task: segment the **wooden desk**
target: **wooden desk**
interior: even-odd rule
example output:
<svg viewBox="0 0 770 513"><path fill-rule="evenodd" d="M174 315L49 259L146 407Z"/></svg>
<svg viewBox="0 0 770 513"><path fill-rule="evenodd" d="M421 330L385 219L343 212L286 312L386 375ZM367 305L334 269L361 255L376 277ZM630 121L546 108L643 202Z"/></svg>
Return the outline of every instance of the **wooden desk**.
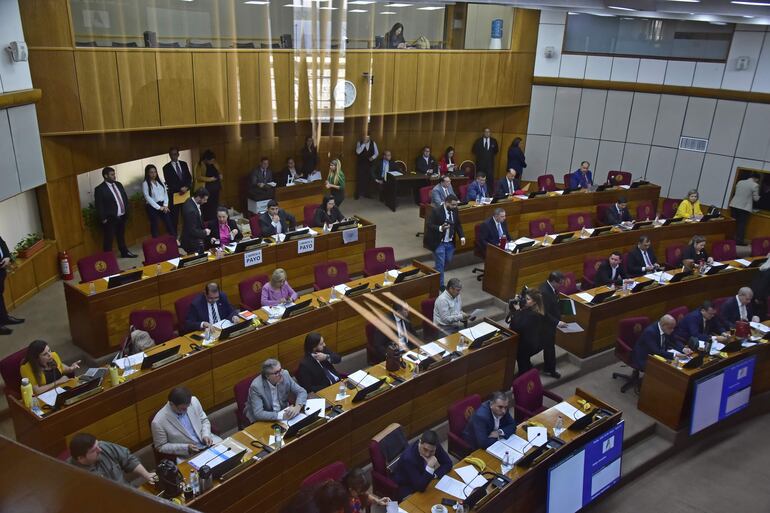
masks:
<svg viewBox="0 0 770 513"><path fill-rule="evenodd" d="M176 338L149 350L147 355L180 344L183 358L156 370L142 370L127 377L127 381L113 388L108 379L103 380L104 391L39 419L16 400L10 399L9 407L18 441L54 456L64 449L71 436L80 431L88 431L98 437L135 449L150 440L149 421L164 404L170 388L181 385L189 387L207 410L233 402L233 386L242 379L258 372L262 362L269 357L278 357L285 368L293 372L302 356L304 337L310 331L321 332L332 351L347 353L365 347L366 342L361 325L364 321L349 317L349 306L340 301L321 307L315 297L329 293L322 291L305 297L314 298L317 308L290 319L267 324L267 313L263 310L256 312L263 324L256 330L235 338L217 343L200 351L192 351L191 344L195 341L188 336ZM418 312L421 300L438 295L438 272L418 262L413 262L422 272L417 277L373 291L375 297L388 291L405 300ZM384 275L375 275L365 279L371 285L384 283ZM359 296L353 301L364 301L367 296ZM354 280L351 284L358 284L364 280Z"/></svg>
<svg viewBox="0 0 770 513"><path fill-rule="evenodd" d="M324 186L326 180L319 180L311 183L303 184L297 184L290 186L281 186L275 188L275 199L284 210L292 215L297 219L297 223L302 224L304 217L304 205L320 205L326 190Z"/></svg>
<svg viewBox="0 0 770 513"><path fill-rule="evenodd" d="M545 511L547 499L547 477L548 469L589 441L604 433L621 421L621 412L578 388L573 396L565 400L580 410L579 400L587 401L595 406L599 406L613 413L613 415L595 423L588 430L577 432L566 430L559 436L566 444L530 468L515 467L506 474L512 481L476 511L494 513L524 512L528 513ZM436 489L434 481L425 492L414 493L398 505L409 513L431 513L431 507L448 495ZM539 422L548 428L550 437L558 415L563 417L565 428L572 422L557 410L552 407L529 420ZM469 456L479 458L484 461L488 470L492 472L500 472L502 463L484 450L476 450ZM516 434L527 440L525 422L517 428ZM453 468L468 466L466 462L460 461ZM459 476L453 471L447 475L459 480Z"/></svg>
<svg viewBox="0 0 770 513"><path fill-rule="evenodd" d="M439 175L433 175L429 176L413 172L409 172L400 176L394 176L389 174L383 186L382 193L382 200L394 213L396 209L398 195L410 190L414 198L415 203L420 204L419 189L429 185L435 186L439 180ZM464 176L454 176L451 178L453 188L455 194L459 194L457 188L461 185L468 183L468 177ZM422 209L419 215L424 216Z"/></svg>
<svg viewBox="0 0 770 513"><path fill-rule="evenodd" d="M74 343L93 356L102 356L118 349L127 333L129 313L139 309L165 309L175 313L174 303L177 299L202 290L207 282L217 282L227 294L231 303L237 306L240 302L238 283L244 279L259 274L269 274L277 267L283 267L287 271L289 281L296 290L311 287L314 281L313 269L316 264L332 260L341 260L347 263L350 274L362 273L364 251L375 246L376 228L371 222L361 219L358 242L344 244L341 232L322 234L314 238L314 251L298 255L298 241L270 245L262 249L262 264L245 267L243 254L228 255L221 259L210 258L208 262L187 268L177 269L166 261L158 266L154 265L144 266L142 280L108 290L106 279L97 279L93 283L96 293L89 295L89 283L80 284L65 282L64 286L70 329Z"/></svg>
<svg viewBox="0 0 770 513"><path fill-rule="evenodd" d="M712 276L694 276L686 278L679 282L660 285L654 284L639 292L635 293L619 290L614 298L597 305L590 304L576 294L568 296L575 301L576 315L575 320L585 331L577 333L564 333L557 329L556 343L579 357L585 357L613 346L617 335L617 327L620 319L636 316L647 316L652 320L656 320L666 312L679 306L685 305L693 309L705 300L709 300L719 297L734 295L740 286L749 284L753 275L757 272L756 268L734 270L725 270ZM598 287L585 292L592 295L611 290L606 287ZM648 281L641 276L634 281Z"/></svg>
<svg viewBox="0 0 770 513"><path fill-rule="evenodd" d="M726 367L753 355L757 357L751 389L751 396L770 390L770 343L759 343L758 345L733 353L729 353L726 359L707 357L704 365L696 369L679 368L671 362L648 356L638 404L639 409L670 428L676 430L688 428L692 407L694 383L697 380L720 371Z"/></svg>
<svg viewBox="0 0 770 513"><path fill-rule="evenodd" d="M352 395L341 401L335 401L338 385L333 385L317 393L331 404L341 404L344 410L342 414L298 437L223 483L216 483L212 489L189 502L189 506L199 511L223 513L276 512L285 501L296 493L302 480L317 469L334 461L341 460L349 466L360 465L369 460L368 443L372 436L394 422L400 423L409 438L444 420L449 404L470 394L488 395L492 391L507 387L512 379L517 345L517 336L504 329L505 336L478 350L465 350L462 357L413 377L405 368L396 372L405 382L363 402L352 404ZM231 437L249 448L254 438L266 444L273 431L271 422L257 422ZM455 350L460 335L454 334L442 339L449 350ZM366 370L374 376L388 376L382 363ZM189 476L190 466L185 462L179 467L185 477Z"/></svg>
<svg viewBox="0 0 770 513"><path fill-rule="evenodd" d="M581 212L589 213L594 222L594 227L604 224L596 221L596 207L601 204L612 204L621 196L625 196L629 203L629 211L635 216L637 205L645 200L656 206L660 192L660 187L656 185L646 185L631 189L611 189L600 192L574 192L565 196L555 193L524 200L513 197L488 205L477 205L472 200L467 206L460 209L460 217L467 242L465 246L456 248L458 252L472 251L475 246L475 225L485 221L492 216L496 208L503 208L506 212L506 222L511 236L515 239L522 236L529 236L529 221L541 218L549 218L557 232L567 231L567 217L571 214ZM427 229L427 218L430 212L430 207L425 212Z"/></svg>
<svg viewBox="0 0 770 513"><path fill-rule="evenodd" d="M719 240L732 237L735 227L734 219L717 219L704 223L679 223L666 226L629 231L620 231L616 229L611 233L584 239L577 238L579 231L571 241L549 246L539 245L518 254L514 254L491 245L487 245L483 290L505 301L511 298L520 291L523 285L536 286L545 281L551 271L573 272L579 281L583 274L583 264L586 257L608 257L612 250L628 251L635 246L640 236L645 234L651 238L653 249L660 262L665 261L665 247L675 244L687 244L694 234L704 235L709 241ZM537 238L538 242L542 243L542 238Z"/></svg>

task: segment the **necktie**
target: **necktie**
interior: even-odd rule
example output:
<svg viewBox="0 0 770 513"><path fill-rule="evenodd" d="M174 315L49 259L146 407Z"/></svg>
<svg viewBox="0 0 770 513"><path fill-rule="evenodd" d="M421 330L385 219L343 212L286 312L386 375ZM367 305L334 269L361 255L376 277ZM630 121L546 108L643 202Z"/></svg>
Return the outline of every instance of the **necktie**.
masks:
<svg viewBox="0 0 770 513"><path fill-rule="evenodd" d="M113 182L111 186L116 198L118 206L118 210L123 212L124 214L125 212L125 207L123 202L122 197L117 187Z"/></svg>
<svg viewBox="0 0 770 513"><path fill-rule="evenodd" d="M214 303L210 303L209 306L210 306L211 316L213 323L217 323L220 319L219 318L217 309Z"/></svg>
<svg viewBox="0 0 770 513"><path fill-rule="evenodd" d="M397 328L399 341L403 343L404 344L406 344L406 331L404 327L403 322L399 317L397 320Z"/></svg>
<svg viewBox="0 0 770 513"><path fill-rule="evenodd" d="M515 190L514 186L513 181L509 179L508 182L509 194L513 194Z"/></svg>
<svg viewBox="0 0 770 513"><path fill-rule="evenodd" d="M501 223L497 222L496 223L497 229L499 238L502 238L503 234Z"/></svg>
<svg viewBox="0 0 770 513"><path fill-rule="evenodd" d="M485 138L485 149L488 150L489 150L489 139L487 138Z"/></svg>
<svg viewBox="0 0 770 513"><path fill-rule="evenodd" d="M648 255L646 251L642 251L642 253L646 268L647 267L651 267L652 265Z"/></svg>
<svg viewBox="0 0 770 513"><path fill-rule="evenodd" d="M663 332L661 335L661 340L660 342L662 351L665 350L666 346L666 342L665 338L666 336Z"/></svg>
<svg viewBox="0 0 770 513"><path fill-rule="evenodd" d="M182 178L182 174L180 166L178 162L179 161L174 161L174 167L178 176L181 181Z"/></svg>

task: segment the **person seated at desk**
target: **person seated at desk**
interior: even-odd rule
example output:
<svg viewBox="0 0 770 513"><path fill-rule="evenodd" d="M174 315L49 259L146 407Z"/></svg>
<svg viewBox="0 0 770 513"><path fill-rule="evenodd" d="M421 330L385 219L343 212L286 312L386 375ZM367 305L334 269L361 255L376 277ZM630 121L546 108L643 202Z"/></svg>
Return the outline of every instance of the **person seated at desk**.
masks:
<svg viewBox="0 0 770 513"><path fill-rule="evenodd" d="M437 298L434 304L433 323L440 329L447 333L453 333L459 331L466 324L469 318L468 314L462 311L462 302L460 296L462 285L458 278L453 278L448 281L446 289Z"/></svg>
<svg viewBox="0 0 770 513"><path fill-rule="evenodd" d="M692 269L694 265L709 264L713 263L713 258L708 255L705 249L706 245L706 238L700 235L694 235L685 249L682 254L681 264L690 269Z"/></svg>
<svg viewBox="0 0 770 513"><path fill-rule="evenodd" d="M278 173L275 179L277 186L285 186L294 185L296 178L306 178L296 167L294 158L288 157L286 162L286 166Z"/></svg>
<svg viewBox="0 0 770 513"><path fill-rule="evenodd" d="M491 197L486 184L487 180L486 174L483 172L477 172L475 176L475 180L468 186L466 194L466 200L471 201L480 202L484 198Z"/></svg>
<svg viewBox="0 0 770 513"><path fill-rule="evenodd" d="M625 222L631 222L633 219L627 207L627 201L625 197L619 197L615 204L606 210L606 216L605 223L608 225L618 225Z"/></svg>
<svg viewBox="0 0 770 513"><path fill-rule="evenodd" d="M137 458L127 448L117 444L98 440L91 433L78 433L70 440L69 447L70 456L68 463L99 476L127 486L132 486L124 474L135 473L139 475L147 482L156 483L159 477L153 472L147 471Z"/></svg>
<svg viewBox="0 0 770 513"><path fill-rule="evenodd" d="M267 210L260 215L259 220L262 236L272 236L278 234L283 234L296 229L296 220L294 216L279 207L278 201L273 200L269 200L267 204Z"/></svg>
<svg viewBox="0 0 770 513"><path fill-rule="evenodd" d="M381 498L368 491L370 487L370 482L368 477L361 468L354 468L344 475L341 481L343 485L348 491L348 502L345 513L362 513L368 509L373 503L385 507L391 498L385 497Z"/></svg>
<svg viewBox="0 0 770 513"><path fill-rule="evenodd" d="M523 298L518 296L509 302L509 314L507 320L510 328L519 335L519 341L516 358L517 364L517 376L533 368L530 358L543 349L542 342L544 328L546 320L544 314L543 298L539 290L533 289L528 289Z"/></svg>
<svg viewBox="0 0 770 513"><path fill-rule="evenodd" d="M661 317L658 322L649 325L642 333L633 348L632 353L632 360L634 368L644 372L646 365L648 355L657 355L670 360L674 356L669 352L671 349L687 354L691 354L691 350L672 337L677 322L673 316L666 314Z"/></svg>
<svg viewBox="0 0 770 513"><path fill-rule="evenodd" d="M34 395L39 395L65 383L71 378L66 375L72 373L79 368L80 359L71 365L66 365L62 363L60 358L56 352L52 352L48 344L42 340L35 340L29 344L24 360L20 367L21 378L27 378L32 386Z"/></svg>
<svg viewBox="0 0 770 513"><path fill-rule="evenodd" d="M272 172L269 167L269 159L265 156L260 159L260 165L251 172L249 176L249 182L248 197L255 201L261 201L274 198L274 189L271 183L274 183Z"/></svg>
<svg viewBox="0 0 770 513"><path fill-rule="evenodd" d="M434 430L426 430L419 439L408 446L401 454L392 477L399 486L399 500L403 500L412 493L425 491L432 480L441 478L452 469L452 462L449 456L440 444L438 436Z"/></svg>
<svg viewBox="0 0 770 513"><path fill-rule="evenodd" d="M330 227L334 224L345 220L344 216L336 205L335 197L329 196L324 196L322 203L316 210L314 216L314 226L321 227Z"/></svg>
<svg viewBox="0 0 770 513"><path fill-rule="evenodd" d="M228 211L226 207L218 207L216 215L217 218L215 223L209 223L208 227L211 231L211 238L209 242L212 247L221 246L223 247L234 242L242 240L243 236L234 220L229 219Z"/></svg>
<svg viewBox="0 0 770 513"><path fill-rule="evenodd" d="M688 192L687 198L682 200L679 205L674 216L678 218L700 218L703 216L699 199L699 192L695 189L693 189Z"/></svg>
<svg viewBox="0 0 770 513"><path fill-rule="evenodd" d="M191 303L187 314L185 328L187 333L208 328L218 323L223 320L231 320L234 324L242 320L238 315L238 311L230 303L225 293L220 291L218 284L214 281L206 285L203 294L194 298Z"/></svg>
<svg viewBox="0 0 770 513"><path fill-rule="evenodd" d="M387 180L388 172L391 171L391 160L392 158L390 150L385 150L380 159L375 160L371 168L371 173L372 179L381 187ZM397 167L393 167L393 171L398 171Z"/></svg>
<svg viewBox="0 0 770 513"><path fill-rule="evenodd" d="M431 154L431 150L429 146L424 146L421 154L415 159L415 167L418 174L425 174L429 175L438 173L438 165L435 159Z"/></svg>
<svg viewBox="0 0 770 513"><path fill-rule="evenodd" d="M494 211L493 216L482 224L480 232L480 242L482 245L491 244L496 246L500 245L503 237L505 237L506 241L511 241L511 236L508 230L506 220L506 210L498 206Z"/></svg>
<svg viewBox="0 0 770 513"><path fill-rule="evenodd" d="M277 359L269 358L262 365L261 373L252 382L249 388L245 414L249 422L265 421L288 420L294 417L303 410L307 399L307 391L296 383L287 370L282 369L281 363ZM289 406L289 395L294 395L296 404Z"/></svg>
<svg viewBox="0 0 770 513"><path fill-rule="evenodd" d="M386 360L387 349L391 344L395 344L399 350L404 352L408 351L413 344L409 342L409 335L415 336L416 334L409 318L408 310L405 305L399 302L394 302L392 309L392 313L387 318L388 324L396 334L398 340L393 340L379 330L376 330L375 336L373 342L373 348L377 362Z"/></svg>
<svg viewBox="0 0 770 513"><path fill-rule="evenodd" d="M517 176L517 172L513 169L508 169L506 176L500 179L495 192L495 196L498 197L510 196L514 195L519 188L519 180Z"/></svg>
<svg viewBox="0 0 770 513"><path fill-rule="evenodd" d="M623 284L623 280L627 278L626 274L621 265L622 256L619 252L613 251L610 255L607 260L602 262L597 269L594 282L596 287L603 286L619 286Z"/></svg>
<svg viewBox="0 0 770 513"><path fill-rule="evenodd" d="M341 362L341 357L326 346L323 336L315 331L306 335L304 343L304 356L299 364L297 378L299 385L308 392L314 393L340 381L340 373L333 365Z"/></svg>
<svg viewBox="0 0 770 513"><path fill-rule="evenodd" d="M452 187L451 179L447 174L441 177L439 182L431 191L431 205L435 208L441 208L443 205L447 197L455 194Z"/></svg>
<svg viewBox="0 0 770 513"><path fill-rule="evenodd" d="M593 186L592 173L590 169L590 163L587 161L582 161L579 168L570 174L570 182L567 186L572 189L588 189Z"/></svg>
<svg viewBox="0 0 770 513"><path fill-rule="evenodd" d="M168 402L154 415L151 426L153 445L158 452L178 456L184 458L191 456L221 440L211 433L210 422L201 404L188 388L181 386L172 389L168 395Z"/></svg>
<svg viewBox="0 0 770 513"><path fill-rule="evenodd" d="M270 281L262 287L261 296L261 304L264 306L269 306L282 305L287 303L291 303L297 300L298 295L287 282L287 275L284 269L278 268L272 272Z"/></svg>
<svg viewBox="0 0 770 513"><path fill-rule="evenodd" d="M689 346L693 351L698 350L697 343L695 348L690 345L693 338L699 341L705 341L709 339L711 335L716 335L717 342L724 342L727 340L720 320L717 316L717 311L713 304L708 300L703 302L699 308L688 313L676 326L673 336L676 341Z"/></svg>
<svg viewBox="0 0 770 513"><path fill-rule="evenodd" d="M723 326L726 329L732 329L738 321L744 321L759 322L759 318L754 312L753 299L754 293L750 287L741 287L736 296L732 297L723 303L719 312L719 316Z"/></svg>
<svg viewBox="0 0 770 513"><path fill-rule="evenodd" d="M450 174L454 174L455 170L457 166L455 158L455 149L450 145L446 150L439 162L439 173L442 175Z"/></svg>
<svg viewBox="0 0 770 513"><path fill-rule="evenodd" d="M649 272L657 271L664 268L659 264L655 255L651 248L651 242L648 236L642 235L638 240L637 246L630 251L627 258L626 266L630 277L636 277L641 276Z"/></svg>
<svg viewBox="0 0 770 513"><path fill-rule="evenodd" d="M492 395L489 401L484 402L474 413L466 425L462 438L474 449L485 449L493 444L500 438L507 438L516 432L516 424L509 412L510 399L506 392L496 391Z"/></svg>

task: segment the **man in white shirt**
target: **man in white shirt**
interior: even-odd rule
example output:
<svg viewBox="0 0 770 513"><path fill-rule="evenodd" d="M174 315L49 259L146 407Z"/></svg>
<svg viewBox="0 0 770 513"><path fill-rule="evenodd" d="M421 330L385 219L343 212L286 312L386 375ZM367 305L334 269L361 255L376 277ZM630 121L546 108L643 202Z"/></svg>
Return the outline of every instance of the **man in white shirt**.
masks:
<svg viewBox="0 0 770 513"><path fill-rule="evenodd" d="M265 421L288 420L293 418L303 410L307 399L307 391L299 386L286 370L283 370L281 364L277 359L269 358L263 363L261 374L254 379L250 385L245 412L246 417L250 422ZM295 404L289 406L289 394L296 396Z"/></svg>
<svg viewBox="0 0 770 513"><path fill-rule="evenodd" d="M367 133L361 140L357 141L356 147L357 163L357 175L356 190L353 198L357 199L361 196L368 196L368 185L370 177L370 169L373 162L378 158L378 149L376 144Z"/></svg>
<svg viewBox="0 0 770 513"><path fill-rule="evenodd" d="M128 212L128 198L122 184L116 180L116 173L114 168L106 167L101 171L104 181L94 189L94 199L97 216L103 227L103 252L112 251L113 238L117 239L120 256L124 258L133 258L137 256L128 250L125 240L125 223Z"/></svg>
<svg viewBox="0 0 770 513"><path fill-rule="evenodd" d="M447 333L453 333L459 331L469 318L468 314L462 311L462 302L460 296L462 285L459 279L453 278L447 282L446 290L439 295L434 304L433 323L439 328Z"/></svg>
<svg viewBox="0 0 770 513"><path fill-rule="evenodd" d="M759 173L752 173L750 176L741 180L736 183L734 195L730 201L729 205L733 216L736 221L736 245L747 245L745 241L745 231L750 216L754 208L754 203L760 200L759 186Z"/></svg>

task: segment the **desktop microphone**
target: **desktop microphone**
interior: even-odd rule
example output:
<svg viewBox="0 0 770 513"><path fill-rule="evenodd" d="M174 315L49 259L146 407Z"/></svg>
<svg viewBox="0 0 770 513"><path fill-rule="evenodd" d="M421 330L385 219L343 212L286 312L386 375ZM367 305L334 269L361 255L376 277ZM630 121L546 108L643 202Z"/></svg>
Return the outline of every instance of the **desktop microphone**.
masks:
<svg viewBox="0 0 770 513"><path fill-rule="evenodd" d="M355 387L361 386L359 387L366 388L364 387L363 387L362 382L367 376L371 376L368 372L368 371L362 369L365 374L364 378L362 378L362 380L356 383L354 379L353 381L348 375L348 381L352 381L355 385Z"/></svg>
<svg viewBox="0 0 770 513"><path fill-rule="evenodd" d="M527 451L527 447L533 444L535 440L540 437L541 433L542 432L538 432L533 438L533 439L527 442L524 447L521 451L512 447L508 446L509 447L513 450L520 453L523 457L525 455Z"/></svg>

